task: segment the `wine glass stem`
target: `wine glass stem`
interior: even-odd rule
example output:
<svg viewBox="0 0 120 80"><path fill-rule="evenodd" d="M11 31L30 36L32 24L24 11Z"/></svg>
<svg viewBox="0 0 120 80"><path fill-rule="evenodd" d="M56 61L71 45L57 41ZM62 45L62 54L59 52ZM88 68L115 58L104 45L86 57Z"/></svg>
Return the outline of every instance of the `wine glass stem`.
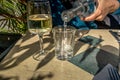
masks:
<svg viewBox="0 0 120 80"><path fill-rule="evenodd" d="M43 44L43 35L39 35L39 39L40 49L40 54L43 54L44 53Z"/></svg>

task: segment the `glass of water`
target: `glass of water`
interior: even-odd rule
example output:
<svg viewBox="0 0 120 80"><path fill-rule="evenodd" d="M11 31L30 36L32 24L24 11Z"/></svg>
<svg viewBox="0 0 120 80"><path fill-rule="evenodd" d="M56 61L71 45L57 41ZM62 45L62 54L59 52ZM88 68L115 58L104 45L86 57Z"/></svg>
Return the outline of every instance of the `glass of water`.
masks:
<svg viewBox="0 0 120 80"><path fill-rule="evenodd" d="M41 56L45 55L47 53L43 48L43 34L51 31L52 27L52 20L51 11L50 4L48 0L29 0L27 6L28 15L27 17L28 29L30 33L39 35L40 49L34 56L34 59L39 60L41 60L40 57Z"/></svg>
<svg viewBox="0 0 120 80"><path fill-rule="evenodd" d="M73 57L74 50L75 40L75 35L76 29L74 27L66 25L68 26L65 28L62 26L57 26L53 28L53 33L55 48L55 54L57 58L57 59L62 60L68 60Z"/></svg>

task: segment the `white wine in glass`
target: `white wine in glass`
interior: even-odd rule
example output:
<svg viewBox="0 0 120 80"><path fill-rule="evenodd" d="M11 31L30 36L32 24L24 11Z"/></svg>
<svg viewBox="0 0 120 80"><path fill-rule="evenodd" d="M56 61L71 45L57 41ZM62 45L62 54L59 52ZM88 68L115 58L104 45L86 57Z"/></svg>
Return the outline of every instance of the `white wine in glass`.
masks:
<svg viewBox="0 0 120 80"><path fill-rule="evenodd" d="M34 34L39 33L39 34L43 34L47 32L50 32L52 27L52 20L51 15L45 14L36 14L34 15L30 15L28 20L29 26L29 31Z"/></svg>
<svg viewBox="0 0 120 80"><path fill-rule="evenodd" d="M28 18L27 16L28 30L29 30L31 34L37 34L39 35L40 49L41 50L37 51L33 57L35 58L33 59L40 60L41 60L41 56L46 56L44 55L48 52L44 50L43 47L43 34L51 31L52 27L52 20L51 11L50 4L48 0L32 0L28 1L27 10L28 8Z"/></svg>

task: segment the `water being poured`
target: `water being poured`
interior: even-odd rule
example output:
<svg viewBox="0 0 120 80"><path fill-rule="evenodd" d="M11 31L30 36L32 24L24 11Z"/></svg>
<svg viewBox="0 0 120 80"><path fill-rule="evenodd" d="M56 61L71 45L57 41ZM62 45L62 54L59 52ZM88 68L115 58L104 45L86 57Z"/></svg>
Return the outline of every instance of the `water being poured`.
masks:
<svg viewBox="0 0 120 80"><path fill-rule="evenodd" d="M68 20L68 16L66 15L64 15L64 24L63 25L66 30Z"/></svg>
<svg viewBox="0 0 120 80"><path fill-rule="evenodd" d="M67 29L67 22L66 22L68 18L67 18L67 16L65 16L65 20L63 26L64 27L64 30L63 31L64 34L63 33L62 48L61 48L62 50L61 51L63 51L62 53L65 54L64 51L65 51L66 41L67 41L67 30L66 30ZM66 54L66 55L68 55ZM66 57L67 57L67 56Z"/></svg>

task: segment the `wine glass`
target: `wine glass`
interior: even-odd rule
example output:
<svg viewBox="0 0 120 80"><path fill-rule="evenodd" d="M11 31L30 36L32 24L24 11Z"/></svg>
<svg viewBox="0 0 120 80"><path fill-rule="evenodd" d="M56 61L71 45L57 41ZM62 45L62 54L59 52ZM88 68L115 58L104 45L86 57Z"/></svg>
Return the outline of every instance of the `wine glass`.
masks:
<svg viewBox="0 0 120 80"><path fill-rule="evenodd" d="M47 50L46 52L43 48L43 34L47 32L50 32L52 28L52 20L51 11L50 4L48 0L29 0L28 3L27 7L28 15L27 17L28 29L30 33L39 35L40 50L38 51L36 51L38 52L34 54L33 58L37 60L41 60L40 56L42 56L46 54L47 54Z"/></svg>

